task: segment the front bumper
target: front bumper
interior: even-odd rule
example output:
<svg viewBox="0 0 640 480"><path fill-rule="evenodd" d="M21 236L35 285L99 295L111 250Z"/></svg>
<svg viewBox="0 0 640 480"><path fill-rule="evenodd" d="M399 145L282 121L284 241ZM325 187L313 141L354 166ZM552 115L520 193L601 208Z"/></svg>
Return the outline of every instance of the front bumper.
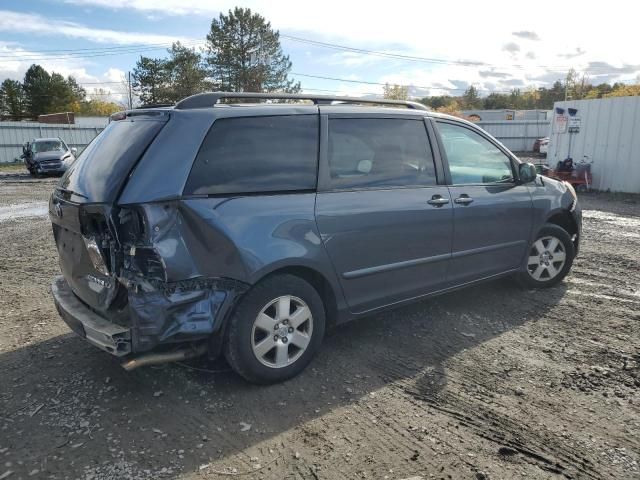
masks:
<svg viewBox="0 0 640 480"><path fill-rule="evenodd" d="M35 168L36 173L41 174L62 174L66 172L67 168L64 164L62 165L36 165Z"/></svg>
<svg viewBox="0 0 640 480"><path fill-rule="evenodd" d="M95 346L115 356L125 356L132 352L131 329L108 321L101 317L90 309L76 297L63 276L56 276L52 284L51 288L57 310L62 318L73 331Z"/></svg>
<svg viewBox="0 0 640 480"><path fill-rule="evenodd" d="M576 205L574 209L571 213L573 220L575 223L577 232L573 240L575 251L576 256L578 255L580 248L580 242L582 235L582 214L581 207L576 199Z"/></svg>

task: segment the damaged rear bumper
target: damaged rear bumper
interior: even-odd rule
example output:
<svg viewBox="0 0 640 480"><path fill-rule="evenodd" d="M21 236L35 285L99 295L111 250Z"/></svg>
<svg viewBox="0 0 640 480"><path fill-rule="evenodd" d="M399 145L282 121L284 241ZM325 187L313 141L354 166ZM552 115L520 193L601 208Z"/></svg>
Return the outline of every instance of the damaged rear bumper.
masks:
<svg viewBox="0 0 640 480"><path fill-rule="evenodd" d="M247 285L228 280L194 281L178 282L170 287L146 284L146 288L128 288L128 314L124 325L112 322L92 310L74 294L63 276L57 276L51 287L56 307L62 318L73 331L95 346L116 356L121 357L136 353L148 352L160 344L172 344L210 339L216 333L220 332L224 318L240 294L246 291Z"/></svg>
<svg viewBox="0 0 640 480"><path fill-rule="evenodd" d="M90 343L107 352L117 356L125 356L132 352L131 329L108 321L91 310L77 298L62 276L56 276L52 284L51 288L57 310L62 318L72 330Z"/></svg>

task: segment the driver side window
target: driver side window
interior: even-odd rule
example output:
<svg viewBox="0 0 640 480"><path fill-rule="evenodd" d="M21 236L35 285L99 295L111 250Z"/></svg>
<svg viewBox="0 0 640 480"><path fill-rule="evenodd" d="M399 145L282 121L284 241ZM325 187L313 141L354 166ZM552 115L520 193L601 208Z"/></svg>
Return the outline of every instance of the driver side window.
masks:
<svg viewBox="0 0 640 480"><path fill-rule="evenodd" d="M512 182L514 177L510 158L506 155L492 143L479 134L468 128L462 126L441 122L437 122L449 165L453 184L482 184L502 182Z"/></svg>

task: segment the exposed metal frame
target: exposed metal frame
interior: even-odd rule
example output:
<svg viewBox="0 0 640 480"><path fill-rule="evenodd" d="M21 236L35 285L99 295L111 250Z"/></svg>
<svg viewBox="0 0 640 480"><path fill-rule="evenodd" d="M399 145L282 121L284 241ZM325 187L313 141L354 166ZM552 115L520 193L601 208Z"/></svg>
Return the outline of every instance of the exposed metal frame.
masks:
<svg viewBox="0 0 640 480"><path fill-rule="evenodd" d="M212 107L222 99L254 99L277 100L307 100L311 101L316 105L325 105L337 102L356 104L392 105L405 107L409 109L429 111L429 108L424 105L417 102L382 99L381 100L351 97L347 97L323 95L280 93L265 93L243 92L238 93L230 92L209 92L194 95L186 98L180 101L175 105L175 109L191 109Z"/></svg>

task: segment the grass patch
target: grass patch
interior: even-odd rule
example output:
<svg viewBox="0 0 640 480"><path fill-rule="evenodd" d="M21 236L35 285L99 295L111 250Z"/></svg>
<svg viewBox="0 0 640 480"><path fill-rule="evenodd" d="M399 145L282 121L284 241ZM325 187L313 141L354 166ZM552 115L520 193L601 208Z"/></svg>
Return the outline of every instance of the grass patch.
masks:
<svg viewBox="0 0 640 480"><path fill-rule="evenodd" d="M27 172L26 168L24 164L24 163L19 162L21 163L0 163L0 171L9 172Z"/></svg>

